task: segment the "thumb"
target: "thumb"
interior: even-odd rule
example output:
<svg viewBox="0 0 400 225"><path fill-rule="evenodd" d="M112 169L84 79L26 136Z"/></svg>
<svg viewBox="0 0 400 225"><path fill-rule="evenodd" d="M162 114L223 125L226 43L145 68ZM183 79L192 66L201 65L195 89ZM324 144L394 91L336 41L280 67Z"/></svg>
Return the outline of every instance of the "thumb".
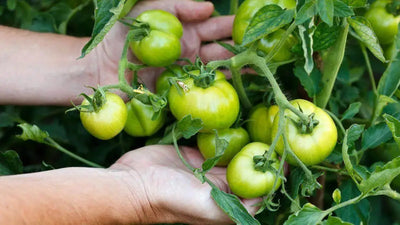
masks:
<svg viewBox="0 0 400 225"><path fill-rule="evenodd" d="M176 13L179 19L184 22L196 22L205 20L210 17L214 10L214 5L210 2L206 2L186 1L182 1L174 7L176 7Z"/></svg>

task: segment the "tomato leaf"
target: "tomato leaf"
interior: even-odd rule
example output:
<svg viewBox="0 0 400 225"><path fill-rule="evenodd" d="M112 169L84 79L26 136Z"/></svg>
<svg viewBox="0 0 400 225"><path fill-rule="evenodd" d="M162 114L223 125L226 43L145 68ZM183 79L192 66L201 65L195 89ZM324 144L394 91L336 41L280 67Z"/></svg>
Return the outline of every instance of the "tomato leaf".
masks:
<svg viewBox="0 0 400 225"><path fill-rule="evenodd" d="M215 135L216 133L215 140L215 156L206 160L205 161L202 165L203 172L205 173L210 170L217 164L219 160L223 155L225 151L229 144L229 142L224 139L218 137L218 133L216 129L215 131Z"/></svg>
<svg viewBox="0 0 400 225"><path fill-rule="evenodd" d="M295 76L299 79L302 85L310 98L314 98L316 94L320 91L320 82L322 75L318 69L316 68L313 69L310 75L308 75L304 69L304 66L296 66L293 71Z"/></svg>
<svg viewBox="0 0 400 225"><path fill-rule="evenodd" d="M348 154L348 150L353 148L354 146L354 142L359 139L359 138L364 130L364 125L353 124L350 128L346 130L343 143L342 146L342 156L345 167L350 176L354 179L355 179L354 174L354 168L352 163L350 159L350 155Z"/></svg>
<svg viewBox="0 0 400 225"><path fill-rule="evenodd" d="M341 120L342 121L344 120L353 118L359 111L361 106L361 102L354 102L356 103L351 103L349 107L343 114Z"/></svg>
<svg viewBox="0 0 400 225"><path fill-rule="evenodd" d="M271 4L272 5L267 5L262 8L255 14L245 32L243 39L242 46L245 46L273 32L287 24L288 24L292 21L294 14L294 10L285 10L277 5Z"/></svg>
<svg viewBox="0 0 400 225"><path fill-rule="evenodd" d="M317 14L318 10L317 11L316 1L310 0L308 0L300 9L297 14L295 20L296 25L302 24Z"/></svg>
<svg viewBox="0 0 400 225"><path fill-rule="evenodd" d="M241 203L237 196L223 192L217 188L213 187L211 191L211 195L212 197L220 208L237 224L244 225L250 224L255 225L259 225L260 223L254 217L250 215L246 209Z"/></svg>
<svg viewBox="0 0 400 225"><path fill-rule="evenodd" d="M202 128L202 120L200 119L193 119L191 115L188 115L183 118L177 123L176 130L175 132L178 134L178 132L186 139L188 139L199 132Z"/></svg>
<svg viewBox="0 0 400 225"><path fill-rule="evenodd" d="M299 225L297 224L306 225L312 225L319 224L326 215L326 213L322 211L318 208L310 203L306 203L302 208L301 210L294 214L290 215L287 221L285 221L284 225Z"/></svg>
<svg viewBox="0 0 400 225"><path fill-rule="evenodd" d="M333 45L336 41L339 35L340 27L335 25L331 26L325 23L321 23L317 25L317 26L313 36L313 47L314 51L319 51L327 49Z"/></svg>
<svg viewBox="0 0 400 225"><path fill-rule="evenodd" d="M352 18L348 18L348 21L351 27L354 29L355 33L351 31L351 34L359 40L370 50L372 54L382 62L386 62L386 60L383 54L383 51L379 43L378 39L371 26L371 25L367 19L363 17L356 17Z"/></svg>
<svg viewBox="0 0 400 225"><path fill-rule="evenodd" d="M41 143L47 143L46 138L49 138L49 134L45 131L42 131L38 126L25 123L24 124L20 124L18 125L23 131L24 132L16 137L20 138L25 141L30 140L35 141Z"/></svg>
<svg viewBox="0 0 400 225"><path fill-rule="evenodd" d="M363 133L362 140L362 150L365 150L374 148L388 141L392 138L392 135L390 130L386 124L387 123L380 123L378 124L370 127Z"/></svg>
<svg viewBox="0 0 400 225"><path fill-rule="evenodd" d="M370 216L369 214L371 209L371 205L368 199L364 199L357 203L358 204L354 204L335 210L335 214L343 220L352 224L367 224ZM350 180L344 180L339 187L340 191L341 189L342 202L355 198L361 194L354 182Z"/></svg>
<svg viewBox="0 0 400 225"><path fill-rule="evenodd" d="M95 22L92 33L92 36L88 43L83 47L82 52L80 58L82 58L86 55L100 43L104 38L106 34L110 31L113 26L118 20L121 13L124 5L126 1L114 0L95 0Z"/></svg>
<svg viewBox="0 0 400 225"><path fill-rule="evenodd" d="M388 114L384 114L386 115L383 115L384 119L389 128L392 133L394 139L399 147L400 147L400 121L396 118Z"/></svg>
<svg viewBox="0 0 400 225"><path fill-rule="evenodd" d="M299 32L302 42L302 47L304 54L305 61L304 68L304 69L309 76L314 67L313 54L313 35L315 30L314 19L310 20L308 24L298 26Z"/></svg>
<svg viewBox="0 0 400 225"><path fill-rule="evenodd" d="M400 65L400 29L399 29L395 39L395 52L392 59L389 64L387 68L381 78L378 85L378 93L382 95L385 95L391 97L399 87L400 85L400 69L399 71ZM400 27L400 22L399 25Z"/></svg>
<svg viewBox="0 0 400 225"><path fill-rule="evenodd" d="M334 8L334 0L317 0L317 9L321 19L327 24L330 26L334 25L333 24Z"/></svg>
<svg viewBox="0 0 400 225"><path fill-rule="evenodd" d="M354 15L354 11L346 4L341 0L334 0L334 16L341 17L347 17L352 16Z"/></svg>
<svg viewBox="0 0 400 225"><path fill-rule="evenodd" d="M399 175L400 175L400 157L398 157L390 161L383 166L377 166L370 176L369 175L368 179L362 180L359 186L360 191L365 194L378 188L378 189L382 187L386 184L389 184L393 179Z"/></svg>
<svg viewBox="0 0 400 225"><path fill-rule="evenodd" d="M7 175L19 174L23 172L23 166L22 162L19 157L18 153L12 150L9 150L4 152L0 152L0 176Z"/></svg>
<svg viewBox="0 0 400 225"><path fill-rule="evenodd" d="M339 217L329 216L328 219L323 221L322 224L323 225L352 225L352 223L345 222L340 219Z"/></svg>
<svg viewBox="0 0 400 225"><path fill-rule="evenodd" d="M365 7L367 3L367 0L341 0L344 3L349 6L355 8ZM337 1L341 1L339 0L337 0Z"/></svg>

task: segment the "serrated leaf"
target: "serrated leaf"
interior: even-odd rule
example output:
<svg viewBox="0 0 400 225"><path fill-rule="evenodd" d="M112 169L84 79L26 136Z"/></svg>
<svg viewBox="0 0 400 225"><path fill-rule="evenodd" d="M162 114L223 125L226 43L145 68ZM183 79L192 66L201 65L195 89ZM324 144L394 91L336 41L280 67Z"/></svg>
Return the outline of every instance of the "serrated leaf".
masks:
<svg viewBox="0 0 400 225"><path fill-rule="evenodd" d="M22 161L21 161L17 152L10 150L9 150L5 152L0 152L0 176L4 175L8 175L19 174L23 172L23 166Z"/></svg>
<svg viewBox="0 0 400 225"><path fill-rule="evenodd" d="M295 76L300 80L302 86L303 86L307 93L310 98L313 98L320 90L320 86L319 86L321 78L322 75L318 69L314 68L314 69L309 76L305 70L304 71L304 66L296 66L293 71Z"/></svg>
<svg viewBox="0 0 400 225"><path fill-rule="evenodd" d="M391 97L399 87L400 85L400 69L399 71L400 65L400 29L399 29L395 39L395 50L393 56L393 57L384 73L381 78L378 85L378 93L382 95L385 95ZM400 27L400 22L399 25Z"/></svg>
<svg viewBox="0 0 400 225"><path fill-rule="evenodd" d="M237 196L230 194L224 192L216 188L212 188L211 193L212 198L214 199L217 204L235 223L241 225L258 225L260 224L254 217L250 215L246 209L241 203Z"/></svg>
<svg viewBox="0 0 400 225"><path fill-rule="evenodd" d="M400 121L396 118L388 114L384 114L386 115L383 115L384 119L389 128L392 133L392 135L395 141L400 148Z"/></svg>
<svg viewBox="0 0 400 225"><path fill-rule="evenodd" d="M202 165L203 172L206 172L210 170L217 164L219 160L223 155L225 151L229 144L229 142L224 139L218 137L218 133L215 129L216 134L215 137L215 156L206 160L205 161Z"/></svg>
<svg viewBox="0 0 400 225"><path fill-rule="evenodd" d="M347 144L351 149L354 145L354 142L358 140L361 136L364 131L365 125L353 124L350 128L346 130L347 136Z"/></svg>
<svg viewBox="0 0 400 225"><path fill-rule="evenodd" d="M345 222L340 219L339 217L329 216L328 219L323 221L322 225L354 225L351 223Z"/></svg>
<svg viewBox="0 0 400 225"><path fill-rule="evenodd" d="M351 7L356 8L365 7L367 3L367 0L342 0L345 4Z"/></svg>
<svg viewBox="0 0 400 225"><path fill-rule="evenodd" d="M87 44L83 47L81 57L82 59L86 55L100 43L118 20L123 8L125 1L115 0L95 0L95 22L92 33L91 38Z"/></svg>
<svg viewBox="0 0 400 225"><path fill-rule="evenodd" d="M313 54L314 50L313 49L313 35L315 30L314 19L310 20L308 24L305 24L305 26L301 25L298 26L299 32L302 42L302 47L304 55L305 60L304 69L308 75L309 74L311 73L314 67Z"/></svg>
<svg viewBox="0 0 400 225"><path fill-rule="evenodd" d="M317 25L317 26L313 36L313 47L314 51L319 51L327 49L333 45L336 41L339 35L340 27L338 26L329 26L325 23L321 23Z"/></svg>
<svg viewBox="0 0 400 225"><path fill-rule="evenodd" d="M295 21L296 25L302 24L317 14L318 11L317 8L316 2L311 0L311 1L306 2L300 9L297 14L296 17Z"/></svg>
<svg viewBox="0 0 400 225"><path fill-rule="evenodd" d="M362 150L371 149L376 147L388 141L392 138L392 135L390 130L386 124L387 123L380 123L378 124L368 128L363 134L362 139Z"/></svg>
<svg viewBox="0 0 400 225"><path fill-rule="evenodd" d="M334 16L341 17L347 17L352 16L354 15L354 11L346 4L340 0L334 0Z"/></svg>
<svg viewBox="0 0 400 225"><path fill-rule="evenodd" d="M362 17L355 17L353 18L348 18L348 21L350 25L354 30L356 34L356 38L360 40L371 52L376 58L383 62L386 62L383 51L379 43L378 39L371 26L369 22L366 18Z"/></svg>
<svg viewBox="0 0 400 225"><path fill-rule="evenodd" d="M317 7L318 13L323 21L330 26L334 25L333 24L334 8L334 0L318 0L317 3Z"/></svg>
<svg viewBox="0 0 400 225"><path fill-rule="evenodd" d="M21 129L22 127L23 132L22 134L17 136L19 138L20 138L25 141L30 140L35 141L41 143L46 143L46 138L49 138L49 134L45 131L42 131L38 126L25 123L24 124L20 124L18 125Z"/></svg>
<svg viewBox="0 0 400 225"><path fill-rule="evenodd" d="M349 156L348 151L350 149L354 146L354 141L358 140L358 139L364 130L364 125L353 124L351 127L346 130L343 143L342 146L342 156L345 167L350 176L354 178L354 168Z"/></svg>
<svg viewBox="0 0 400 225"><path fill-rule="evenodd" d="M292 21L294 14L294 10L285 10L277 5L271 4L272 5L267 5L262 8L255 14L245 32L243 39L242 46L245 46L255 41L260 39L265 36L288 24Z"/></svg>
<svg viewBox="0 0 400 225"><path fill-rule="evenodd" d="M315 225L321 222L322 220L326 215L326 213L322 211L318 208L310 203L306 203L302 208L301 210L296 213L289 216L288 220L285 221L284 225L300 225L298 224L305 225Z"/></svg>
<svg viewBox="0 0 400 225"><path fill-rule="evenodd" d="M202 123L203 124L201 119L193 119L191 115L187 115L178 122L176 128L176 132L177 132L181 133L184 138L187 139L188 139L199 132L202 128L203 127Z"/></svg>
<svg viewBox="0 0 400 225"><path fill-rule="evenodd" d="M343 114L341 119L342 121L344 120L353 118L359 111L361 106L361 102L354 102L356 103L351 103L349 107Z"/></svg>
<svg viewBox="0 0 400 225"><path fill-rule="evenodd" d="M359 188L362 193L366 193L384 186L386 184L387 184L391 183L393 179L399 175L400 175L400 157L398 157L387 163L382 167L378 166L371 174L366 180L362 180L359 186Z"/></svg>

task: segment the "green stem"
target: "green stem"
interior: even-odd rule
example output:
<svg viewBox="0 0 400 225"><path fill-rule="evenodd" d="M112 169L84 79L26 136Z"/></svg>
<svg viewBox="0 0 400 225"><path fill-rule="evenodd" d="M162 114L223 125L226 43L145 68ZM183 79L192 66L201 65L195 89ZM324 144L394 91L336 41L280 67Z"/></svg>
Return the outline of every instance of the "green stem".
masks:
<svg viewBox="0 0 400 225"><path fill-rule="evenodd" d="M338 173L344 175L350 176L347 172L342 169L338 169L322 166L316 165L314 165L310 168L321 170L327 171L335 173Z"/></svg>
<svg viewBox="0 0 400 225"><path fill-rule="evenodd" d="M66 149L61 146L51 138L46 138L46 144L55 148L61 152L83 163L89 166L97 168L105 168L95 163L85 159L73 153Z"/></svg>
<svg viewBox="0 0 400 225"><path fill-rule="evenodd" d="M235 15L237 12L239 5L239 1L237 0L230 0L230 10L229 14L231 15Z"/></svg>
<svg viewBox="0 0 400 225"><path fill-rule="evenodd" d="M315 102L317 106L321 108L325 108L330 98L337 75L344 57L345 49L349 27L349 26L345 20L345 23L336 42L328 51L324 53L323 58L322 80L323 86L321 91L317 94Z"/></svg>
<svg viewBox="0 0 400 225"><path fill-rule="evenodd" d="M252 105L245 91L242 80L241 75L239 71L241 69L233 68L231 66L230 70L232 74L232 77L233 85L238 94L239 97L242 104L246 109L250 109L252 106Z"/></svg>
<svg viewBox="0 0 400 225"><path fill-rule="evenodd" d="M327 112L333 119L339 127L342 133L345 134L345 132L346 132L344 127L340 120L335 116L337 115L335 115L331 112L327 110L324 111Z"/></svg>
<svg viewBox="0 0 400 225"><path fill-rule="evenodd" d="M174 125L171 132L172 134L173 144L177 153L179 157L183 163L190 171L194 172L195 170L195 168L190 165L184 158L181 153L179 147L177 143L177 139L175 135L175 125Z"/></svg>
<svg viewBox="0 0 400 225"><path fill-rule="evenodd" d="M346 206L358 203L359 202L366 197L366 196L362 194L354 198L341 203L334 206L324 211L325 215L325 216L340 208L346 207Z"/></svg>
<svg viewBox="0 0 400 225"><path fill-rule="evenodd" d="M378 94L378 93L375 80L374 77L372 69L368 55L367 51L365 47L361 42L360 44L361 48L364 58L367 68L368 73L371 83L372 88L374 93L377 98Z"/></svg>

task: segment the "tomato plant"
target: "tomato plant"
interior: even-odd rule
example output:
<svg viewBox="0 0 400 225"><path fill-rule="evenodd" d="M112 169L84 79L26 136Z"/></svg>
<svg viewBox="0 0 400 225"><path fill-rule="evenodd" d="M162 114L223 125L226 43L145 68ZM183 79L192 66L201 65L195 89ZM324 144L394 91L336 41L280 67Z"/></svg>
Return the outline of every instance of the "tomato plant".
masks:
<svg viewBox="0 0 400 225"><path fill-rule="evenodd" d="M111 139L121 132L127 120L127 109L124 102L118 95L108 92L107 91L104 98L100 104L87 112L84 108L80 113L80 116L82 124L88 132L98 139L105 140ZM89 106L90 102L86 99L80 104L84 106ZM95 102L91 104L93 106L98 103Z"/></svg>
<svg viewBox="0 0 400 225"><path fill-rule="evenodd" d="M199 87L195 82L195 78L200 76L200 71L191 71L192 76L185 79L179 83L181 89L173 88L169 91L168 99L170 108L173 115L179 120L188 115L190 115L194 118L200 118L203 123L203 131L210 131L213 129L219 129L228 128L236 121L239 111L239 101L237 93L230 83L226 81L225 76L221 71L215 71L215 76L207 87Z"/></svg>
<svg viewBox="0 0 400 225"><path fill-rule="evenodd" d="M267 144L271 144L271 131L273 123L275 116L278 112L279 108L275 105L268 107L262 104L260 104L253 108L249 116L247 124L247 129L249 133L251 140L255 142L262 142Z"/></svg>
<svg viewBox="0 0 400 225"><path fill-rule="evenodd" d="M135 98L133 98L126 104L128 113L126 123L124 129L125 132L132 136L137 137L141 137L150 136L157 132L165 123L166 115L165 111L162 111L157 117L153 119L155 113L153 107L150 105L143 104L141 101Z"/></svg>
<svg viewBox="0 0 400 225"><path fill-rule="evenodd" d="M183 32L182 24L180 22L175 16L168 12L160 10L151 10L141 13L136 19L136 20L147 25L144 29L147 30L147 34L143 37L141 37L137 40L133 39L131 43L131 48L137 58L144 63L150 66L160 67L169 65L176 61L180 56L181 53L180 38Z"/></svg>
<svg viewBox="0 0 400 225"><path fill-rule="evenodd" d="M308 123L302 122L294 113L288 110L285 114L285 119L287 121L284 133L285 132L289 146L297 157L306 165L312 165L320 163L328 157L333 150L337 142L337 130L335 124L330 116L323 110L312 103L301 99L297 99L290 102L294 107L297 107L311 119ZM276 116L272 128L272 138L277 134L280 116ZM276 147L276 151L281 155L283 154L285 144L281 138ZM289 155L288 162L296 165L297 163L293 157Z"/></svg>
<svg viewBox="0 0 400 225"><path fill-rule="evenodd" d="M232 192L241 197L246 198L256 198L265 195L274 190L274 184L276 180L275 189L277 189L280 185L280 179L275 180L277 176L275 171L271 168L278 170L279 166L279 161L275 152L266 160L272 161L269 168L264 170L255 168L254 157L263 155L270 149L268 144L257 142L253 142L243 147L241 151L232 159L227 168L227 181Z"/></svg>
<svg viewBox="0 0 400 225"><path fill-rule="evenodd" d="M216 165L221 166L226 166L231 160L249 141L249 136L246 130L240 127L238 128L230 128L226 129L218 130L218 138L226 140L229 143L223 154L221 158ZM197 136L197 145L204 158L208 159L209 158L215 157L216 153L216 146L215 142L216 134L213 132L209 133L199 133Z"/></svg>

